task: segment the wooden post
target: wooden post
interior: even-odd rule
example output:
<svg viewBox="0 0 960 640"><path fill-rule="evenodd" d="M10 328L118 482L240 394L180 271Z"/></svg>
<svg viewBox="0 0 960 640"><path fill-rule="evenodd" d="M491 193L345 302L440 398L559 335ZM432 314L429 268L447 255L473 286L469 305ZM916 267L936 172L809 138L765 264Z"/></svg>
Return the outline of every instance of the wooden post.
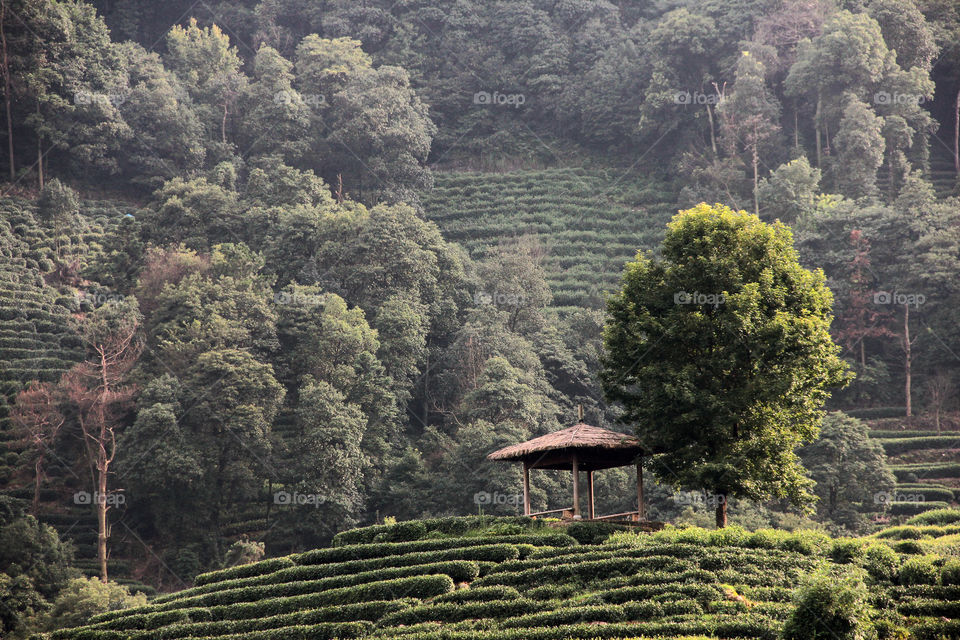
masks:
<svg viewBox="0 0 960 640"><path fill-rule="evenodd" d="M594 497L594 491L593 470L589 470L587 473L588 491L588 516L591 520L595 518Z"/></svg>
<svg viewBox="0 0 960 640"><path fill-rule="evenodd" d="M579 500L579 463L576 454L574 454L572 460L573 488L573 509L574 517L580 515Z"/></svg>
<svg viewBox="0 0 960 640"><path fill-rule="evenodd" d="M638 516L641 522L645 520L644 492L643 487L643 472L642 468L643 460L643 456L640 456L637 466L637 486L638 508Z"/></svg>
<svg viewBox="0 0 960 640"><path fill-rule="evenodd" d="M523 501L524 515L528 515L531 513L530 498L529 469L529 463L526 461L523 462Z"/></svg>

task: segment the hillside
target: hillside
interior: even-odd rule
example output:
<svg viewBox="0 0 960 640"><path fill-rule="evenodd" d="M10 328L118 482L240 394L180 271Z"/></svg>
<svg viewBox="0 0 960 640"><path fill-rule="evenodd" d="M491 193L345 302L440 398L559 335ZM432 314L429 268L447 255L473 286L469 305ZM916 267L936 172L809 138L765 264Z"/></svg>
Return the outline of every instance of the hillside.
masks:
<svg viewBox="0 0 960 640"><path fill-rule="evenodd" d="M518 639L611 638L702 635L723 638L776 638L793 609L793 596L805 576L822 571L839 579L859 575L869 583L874 614L886 638L901 624L920 639L959 631L960 591L949 565L929 553L951 554L960 511L931 516L917 525L888 529L872 539L832 539L814 532L672 529L652 533L617 532L608 538L613 526L582 523L563 528L522 518L448 518L370 527L338 534L330 547L199 575L193 588L156 598L147 606L93 616L87 626L52 633L53 640L224 638L248 640L301 638Z"/></svg>
<svg viewBox="0 0 960 640"><path fill-rule="evenodd" d="M10 406L18 392L32 381L55 383L63 373L84 357L83 342L77 330L77 312L109 301L96 284L84 280L79 274L104 251L104 235L116 227L124 214L124 205L110 201L82 200L75 216L57 228L41 219L36 202L11 197L0 199L0 394L0 486L4 495L30 500L33 494L32 463L32 454L10 420ZM96 550L97 520L91 505L76 504L72 492L85 489L76 469L64 464L58 456L48 456L45 472L47 483L40 493L40 520L57 530L61 538L73 542L76 550L75 566L88 575L97 574ZM125 551L118 544L118 553L110 562L119 582L148 593L153 589L131 578ZM64 271L53 270L54 262L71 267Z"/></svg>
<svg viewBox="0 0 960 640"><path fill-rule="evenodd" d="M544 252L543 263L554 298L553 305L560 307L600 306L604 293L615 288L625 263L634 257L638 249L653 249L660 240L666 223L676 212L675 197L666 186L651 182L645 183L630 172L611 170L563 169L501 173L437 173L434 189L423 199L427 217L438 225L446 238L465 247L474 259L481 259L501 240L524 235L536 236Z"/></svg>
<svg viewBox="0 0 960 640"><path fill-rule="evenodd" d="M871 427L870 436L882 446L897 480L895 491L891 496L881 496L889 501L889 514L893 516L909 516L936 509L941 509L957 503L960 496L960 464L956 463L960 447L960 433L950 425L940 431L903 424L904 418L883 418L870 420Z"/></svg>

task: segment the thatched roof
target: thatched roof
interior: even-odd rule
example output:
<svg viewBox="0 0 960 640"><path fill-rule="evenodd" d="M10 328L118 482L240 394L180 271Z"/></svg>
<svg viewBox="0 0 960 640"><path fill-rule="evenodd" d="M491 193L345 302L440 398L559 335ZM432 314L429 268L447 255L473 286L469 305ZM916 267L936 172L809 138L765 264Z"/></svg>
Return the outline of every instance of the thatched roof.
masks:
<svg viewBox="0 0 960 640"><path fill-rule="evenodd" d="M644 453L644 449L638 439L632 436L585 424L581 422L573 426L532 439L528 441L503 448L488 455L488 459L507 461L525 461L535 468L546 468L559 469L570 468L575 454L584 469L599 469L630 464L635 457Z"/></svg>

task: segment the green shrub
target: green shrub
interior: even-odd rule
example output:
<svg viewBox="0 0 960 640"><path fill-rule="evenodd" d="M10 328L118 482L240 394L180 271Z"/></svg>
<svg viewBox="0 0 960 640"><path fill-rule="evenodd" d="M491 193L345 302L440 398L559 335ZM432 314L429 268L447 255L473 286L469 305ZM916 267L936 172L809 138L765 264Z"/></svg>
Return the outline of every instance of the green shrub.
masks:
<svg viewBox="0 0 960 640"><path fill-rule="evenodd" d="M882 581L891 581L896 577L898 568L900 561L898 556L888 545L880 543L871 545L866 549L864 556L864 568L874 579Z"/></svg>
<svg viewBox="0 0 960 640"><path fill-rule="evenodd" d="M865 546L863 541L857 539L843 538L834 541L830 551L830 558L835 562L841 564L857 564L865 557Z"/></svg>
<svg viewBox="0 0 960 640"><path fill-rule="evenodd" d="M960 559L956 558L948 558L941 568L941 583L946 586L960 585Z"/></svg>
<svg viewBox="0 0 960 640"><path fill-rule="evenodd" d="M321 564L375 558L419 552L436 551L494 544L531 544L537 546L568 546L577 544L576 540L564 534L552 533L540 535L529 534L495 537L485 536L424 540L401 543L385 543L350 545L319 549L291 556L294 563L302 565Z"/></svg>
<svg viewBox="0 0 960 640"><path fill-rule="evenodd" d="M795 607L783 627L783 639L788 640L832 639L837 640L866 640L872 638L875 632L870 622L867 601L868 594L863 584L849 578L844 580L820 573L799 589L794 601Z"/></svg>
<svg viewBox="0 0 960 640"><path fill-rule="evenodd" d="M926 549L921 542L913 540L907 540L896 543L893 547L897 553L911 555L926 553Z"/></svg>
<svg viewBox="0 0 960 640"><path fill-rule="evenodd" d="M505 620L500 624L504 628L531 628L546 627L584 623L602 622L607 623L623 621L626 616L623 608L615 605L606 605L602 606L591 606L569 607L515 617Z"/></svg>
<svg viewBox="0 0 960 640"><path fill-rule="evenodd" d="M889 510L891 515L900 515L898 516L921 514L932 511L941 511L949 508L948 502L926 501L916 501L912 502L906 501L898 501L889 505Z"/></svg>
<svg viewBox="0 0 960 640"><path fill-rule="evenodd" d="M907 520L906 524L911 525L945 525L960 522L960 509L943 508L924 512Z"/></svg>
<svg viewBox="0 0 960 640"><path fill-rule="evenodd" d="M899 570L899 583L903 585L934 585L939 584L940 572L935 564L935 557L927 556L909 558L901 566Z"/></svg>
<svg viewBox="0 0 960 640"><path fill-rule="evenodd" d="M97 614L146 605L146 598L143 594L131 595L128 588L115 582L102 583L97 577L72 579L57 596L49 613L47 623L48 628L55 629L82 624Z"/></svg>
<svg viewBox="0 0 960 640"><path fill-rule="evenodd" d="M428 621L451 622L474 618L484 618L503 619L535 612L542 608L541 604L532 600L521 598L517 599L479 602L446 603L428 604L413 607L385 616L380 622L381 627L415 624Z"/></svg>
<svg viewBox="0 0 960 640"><path fill-rule="evenodd" d="M285 568L293 566L295 562L289 557L280 557L266 560L250 564L242 565L198 575L195 579L195 583L197 586L230 579L241 578L270 573Z"/></svg>
<svg viewBox="0 0 960 640"><path fill-rule="evenodd" d="M490 586L488 587L481 587L461 589L441 595L434 599L434 603L450 602L451 603L482 602L496 600L507 600L519 598L520 594L515 588L506 586Z"/></svg>
<svg viewBox="0 0 960 640"><path fill-rule="evenodd" d="M891 406L889 407L879 407L856 409L852 409L845 412L850 416L864 420L870 420L886 418L898 418L906 415L906 408L902 406Z"/></svg>

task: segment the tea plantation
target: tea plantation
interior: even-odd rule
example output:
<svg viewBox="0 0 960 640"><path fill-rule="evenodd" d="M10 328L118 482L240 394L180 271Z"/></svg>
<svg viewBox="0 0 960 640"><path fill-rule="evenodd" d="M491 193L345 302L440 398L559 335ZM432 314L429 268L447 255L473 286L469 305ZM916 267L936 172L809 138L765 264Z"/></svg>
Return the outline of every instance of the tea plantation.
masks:
<svg viewBox="0 0 960 640"><path fill-rule="evenodd" d="M637 177L615 170L591 170L578 168L502 173L436 173L434 190L425 196L424 204L427 217L437 223L447 240L462 244L474 258L482 258L500 239L525 235L536 236L545 252L544 265L556 306L598 306L602 300L602 294L615 288L626 262L633 259L638 249L653 249L661 238L666 223L677 213L676 196L660 184L639 182Z"/></svg>
<svg viewBox="0 0 960 640"><path fill-rule="evenodd" d="M870 434L883 448L898 481L894 494L889 497L889 513L894 516L910 516L934 509L941 509L956 503L960 493L960 463L956 462L960 451L960 431L901 429L902 418L873 420Z"/></svg>
<svg viewBox="0 0 960 640"><path fill-rule="evenodd" d="M869 616L881 639L897 637L935 638L960 634L960 510L925 513L908 525L884 530L867 539L832 539L818 532L744 531L735 527L715 531L669 528L656 533L612 532L613 525L578 523L568 526L520 518L447 518L368 527L339 534L330 547L199 575L193 588L155 598L147 606L95 615L86 626L52 632L52 640L86 640L228 638L238 640L318 638L497 639L534 639L664 637L777 638L795 608L794 599L806 576L820 573L836 580L862 580L869 589Z"/></svg>

